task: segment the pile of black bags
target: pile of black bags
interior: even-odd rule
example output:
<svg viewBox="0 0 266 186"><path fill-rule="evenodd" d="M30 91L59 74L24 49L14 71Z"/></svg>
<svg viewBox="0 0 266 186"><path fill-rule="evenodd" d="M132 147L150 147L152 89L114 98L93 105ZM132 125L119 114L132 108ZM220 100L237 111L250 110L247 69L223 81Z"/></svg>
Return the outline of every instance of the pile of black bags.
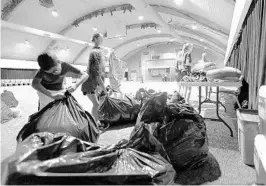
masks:
<svg viewBox="0 0 266 186"><path fill-rule="evenodd" d="M30 116L28 122L21 130L17 136L17 141L22 141L32 134L39 132L64 133L78 138L85 141L92 142L97 142L99 135L99 131L95 121L91 114L84 110L78 103L72 95L67 91L64 99L60 100L56 100L50 103L40 111Z"/></svg>
<svg viewBox="0 0 266 186"><path fill-rule="evenodd" d="M200 166L207 160L208 156L208 140L206 132L206 126L202 117L196 112L194 108L183 102L175 101L177 102L168 103L166 102L167 98L167 93L161 93L155 95L144 103L140 111L135 129L143 125L148 129L153 136L161 142L165 149L175 170L180 170L185 169L187 170L196 168Z"/></svg>
<svg viewBox="0 0 266 186"><path fill-rule="evenodd" d="M138 115L135 127L131 133L130 138L122 140L119 143L108 146L104 146L97 144L99 132L94 120L89 113L83 110L71 94L67 93L65 99L52 102L40 111L30 117L29 123L24 126L17 136L18 144L16 151L12 156L5 161L2 177L2 184L43 184L47 185L58 184L84 185L97 184L101 185L114 184L124 184L133 185L148 184L161 185L174 184L176 174L186 170L197 169L207 161L208 157L208 139L206 133L206 126L202 117L196 112L194 108L184 102L184 100L177 92L175 95L176 99L167 100L167 93L154 93L150 95L144 100L141 109L139 104L135 104L133 100L127 97L123 100L104 96L101 101L99 112L103 121L114 123L121 121L129 121L136 120L137 113Z"/></svg>

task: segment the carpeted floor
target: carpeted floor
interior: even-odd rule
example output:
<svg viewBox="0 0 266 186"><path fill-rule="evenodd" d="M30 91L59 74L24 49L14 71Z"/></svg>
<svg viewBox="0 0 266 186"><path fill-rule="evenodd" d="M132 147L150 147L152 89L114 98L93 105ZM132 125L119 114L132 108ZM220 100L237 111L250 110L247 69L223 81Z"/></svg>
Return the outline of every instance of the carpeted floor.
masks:
<svg viewBox="0 0 266 186"><path fill-rule="evenodd" d="M201 169L183 173L178 175L177 184L196 184L206 182L201 177L215 178L215 181L203 183L205 184L220 185L250 185L255 182L255 172L254 168L243 164L238 148L237 132L236 127L236 123L231 121L231 119L226 119L232 127L234 132L234 137L230 137L230 133L227 127L224 126L221 122L217 122L206 120L207 129L207 133L209 141L210 153L210 157L206 165ZM16 98L20 101L19 107L22 111L23 115L19 118L17 118L7 123L1 124L1 161L11 155L14 151L16 147L16 143L15 138L18 132L27 121L29 115L33 113L37 110L37 96L35 91L33 91L31 87L23 87L15 88L10 89L15 93ZM116 143L122 139L128 139L134 125L126 125L124 126L119 126L113 127L101 135L98 143L107 145ZM85 109L90 111L91 107L87 98L78 91L75 95L76 98L82 105ZM206 104L204 107L205 111L201 114L212 118L215 117L214 106ZM217 179L220 173L217 165L216 160L218 161L222 175ZM192 95L196 105L197 103L197 95ZM171 85L165 85L164 89L170 89ZM131 84L128 89L132 87ZM207 171L200 171L202 170L209 170Z"/></svg>

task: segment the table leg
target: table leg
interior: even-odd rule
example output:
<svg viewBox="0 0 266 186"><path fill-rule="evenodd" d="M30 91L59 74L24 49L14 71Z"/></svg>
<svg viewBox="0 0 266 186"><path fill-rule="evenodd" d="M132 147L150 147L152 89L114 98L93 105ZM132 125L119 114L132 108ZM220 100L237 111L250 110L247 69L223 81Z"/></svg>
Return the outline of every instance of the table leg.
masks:
<svg viewBox="0 0 266 186"><path fill-rule="evenodd" d="M219 88L217 85L216 90L217 88L216 101L216 112L218 119L224 123L225 126L226 124L226 126L230 131L230 136L233 137L233 132L230 126L220 117L219 112Z"/></svg>
<svg viewBox="0 0 266 186"><path fill-rule="evenodd" d="M202 91L201 87L200 85L198 91L199 89L199 105L198 109L199 115L201 112L201 103L202 105L201 100L201 89Z"/></svg>

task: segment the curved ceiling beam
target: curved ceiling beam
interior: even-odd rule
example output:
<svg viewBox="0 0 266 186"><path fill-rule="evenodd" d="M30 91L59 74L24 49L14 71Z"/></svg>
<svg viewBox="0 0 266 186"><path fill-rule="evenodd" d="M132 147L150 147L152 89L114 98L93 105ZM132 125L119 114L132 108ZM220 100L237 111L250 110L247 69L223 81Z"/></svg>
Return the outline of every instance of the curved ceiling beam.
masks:
<svg viewBox="0 0 266 186"><path fill-rule="evenodd" d="M129 44L136 41L145 39L156 38L160 37L161 38L172 38L172 35L170 34L152 34L150 35L146 35L134 38L126 41L120 44L115 47L114 46L114 50L117 50L125 45Z"/></svg>
<svg viewBox="0 0 266 186"><path fill-rule="evenodd" d="M128 25L126 27L127 30L138 28L144 29L147 28L154 28L156 29L157 27L161 27L161 26L153 22L147 22L143 23L140 23Z"/></svg>
<svg viewBox="0 0 266 186"><path fill-rule="evenodd" d="M70 30L74 27L78 27L80 23L98 16L101 15L103 16L104 14L108 13L117 11L121 11L126 12L124 11L129 10L130 12L135 9L132 5L128 4L123 4L121 5L117 5L104 8L96 10L92 12L90 12L78 18L61 30L58 34L63 35L64 35ZM54 39L46 48L45 51L48 51L56 42Z"/></svg>
<svg viewBox="0 0 266 186"><path fill-rule="evenodd" d="M20 4L24 1L22 0L11 0L7 2L2 9L1 18L1 19L6 21L7 20L9 19L10 15L18 6Z"/></svg>
<svg viewBox="0 0 266 186"><path fill-rule="evenodd" d="M197 36L198 37L205 40L213 43L221 48L226 49L226 47L227 43L222 43L222 42L218 40L203 33L197 32L194 31L194 30L183 27L182 27L176 32L181 32L186 33Z"/></svg>
<svg viewBox="0 0 266 186"><path fill-rule="evenodd" d="M192 29L191 29L184 27L180 26L179 29L179 31L183 31L181 32L186 33L194 35L212 43L222 48L226 49L227 42L225 44L214 38L202 33L198 32L196 32ZM155 23L151 22L145 22L147 23L143 23L128 25L126 26L128 30L130 29L134 29L139 28L143 29L148 27L153 28L161 27L161 26ZM181 33L179 33L180 36L184 35Z"/></svg>
<svg viewBox="0 0 266 186"><path fill-rule="evenodd" d="M149 19L155 21L153 22L157 23L163 27L161 28L164 28L166 32L168 32L172 34L172 36L181 41L182 41L182 37L179 36L175 31L175 30L170 27L162 18L157 11L155 11L153 7L151 7L147 2L146 4L145 0L127 0L127 2L133 5L136 9L136 10Z"/></svg>
<svg viewBox="0 0 266 186"><path fill-rule="evenodd" d="M230 31L223 28L219 25L200 16L186 11L170 7L158 5L152 4L151 5L157 12L161 13L168 14L179 17L185 18L195 22L205 27L210 29L210 30L214 31L219 34L225 36L223 37L228 37Z"/></svg>
<svg viewBox="0 0 266 186"><path fill-rule="evenodd" d="M185 41L186 41L195 45L199 46L203 47L201 48L207 47L207 51L208 50L212 51L221 57L225 56L224 55L224 51L222 51L212 46L201 43L194 39L189 37L183 37ZM171 35L169 34L155 34L153 35L149 35L151 36L147 38L147 36L142 36L138 38L140 39L132 39L131 42L127 41L124 43L128 44L132 42L134 42L138 40L143 39L156 38L154 37L161 38L171 38ZM121 46L116 48L117 51L119 47L120 48L124 45L126 44L124 44L122 45ZM151 43L147 44L150 45L150 44ZM165 41L168 42L170 41Z"/></svg>
<svg viewBox="0 0 266 186"><path fill-rule="evenodd" d="M116 50L124 46L125 45L139 40L152 38L157 37L157 38L160 37L172 38L172 35L170 34L153 34L151 35L146 35L134 38L124 42L119 45L115 47L114 46L114 50ZM218 46L214 44L209 42L210 43L203 43L209 48L213 48L218 52L223 53L225 52L225 48L221 48ZM187 36L182 35L184 41L186 37L186 41L189 42L192 38ZM194 42L196 41L196 42L200 43L200 42L193 38L193 43Z"/></svg>
<svg viewBox="0 0 266 186"><path fill-rule="evenodd" d="M128 52L128 53L121 57L122 60L125 60L129 58L138 52L149 47L149 46L156 45L165 45L170 42L166 41L162 41L164 42L155 42L149 43L143 46L132 50ZM221 54L216 51L213 50L208 48L209 49L205 49L208 51L212 54L218 57L222 58L225 56ZM205 47L201 45L195 44L196 48L203 48ZM177 43L181 45L181 47L183 43L175 41L176 42L171 42L173 43Z"/></svg>

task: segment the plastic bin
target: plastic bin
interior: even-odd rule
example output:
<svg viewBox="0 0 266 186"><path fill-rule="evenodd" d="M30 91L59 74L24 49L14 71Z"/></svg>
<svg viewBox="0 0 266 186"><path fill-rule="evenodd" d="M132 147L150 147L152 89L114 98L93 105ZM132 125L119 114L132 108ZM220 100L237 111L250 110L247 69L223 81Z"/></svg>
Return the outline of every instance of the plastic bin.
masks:
<svg viewBox="0 0 266 186"><path fill-rule="evenodd" d="M262 134L266 135L266 85L262 86L261 86L259 90L259 99L258 110L260 119L259 128L259 133Z"/></svg>
<svg viewBox="0 0 266 186"><path fill-rule="evenodd" d="M238 130L238 136L239 150L241 154L241 157L244 163L248 165L254 165L254 141L255 137L258 133L258 126L259 120L258 111L256 110L243 109L239 109L237 110Z"/></svg>
<svg viewBox="0 0 266 186"><path fill-rule="evenodd" d="M254 158L254 161L256 173L256 183L260 185L266 185L266 137L263 135L257 135L255 138Z"/></svg>

